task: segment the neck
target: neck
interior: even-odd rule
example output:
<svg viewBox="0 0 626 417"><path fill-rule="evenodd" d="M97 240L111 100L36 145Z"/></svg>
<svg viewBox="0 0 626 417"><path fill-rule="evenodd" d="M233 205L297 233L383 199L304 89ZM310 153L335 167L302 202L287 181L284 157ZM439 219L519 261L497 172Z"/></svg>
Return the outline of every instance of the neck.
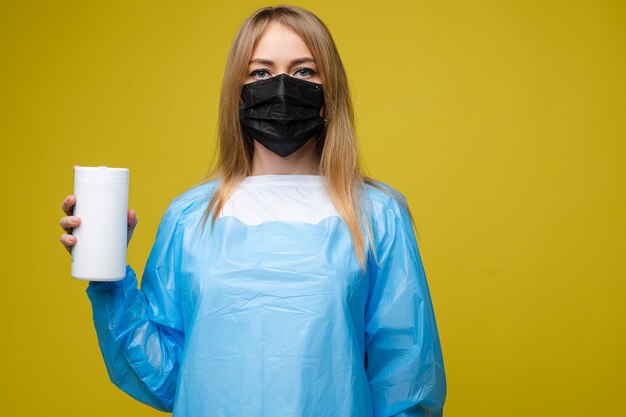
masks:
<svg viewBox="0 0 626 417"><path fill-rule="evenodd" d="M297 151L286 157L281 157L272 152L256 141L254 141L254 147L252 163L252 171L251 175L268 175L272 174L279 175L319 175L320 171L319 169L320 159L316 148L314 139L311 139Z"/></svg>

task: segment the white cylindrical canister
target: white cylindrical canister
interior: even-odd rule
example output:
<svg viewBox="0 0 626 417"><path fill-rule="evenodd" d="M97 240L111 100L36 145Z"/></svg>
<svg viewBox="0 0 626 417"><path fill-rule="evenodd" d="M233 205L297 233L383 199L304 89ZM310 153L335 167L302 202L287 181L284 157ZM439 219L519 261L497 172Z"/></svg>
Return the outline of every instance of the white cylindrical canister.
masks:
<svg viewBox="0 0 626 417"><path fill-rule="evenodd" d="M117 281L125 277L126 263L129 170L125 168L112 168L102 166L98 167L75 167L74 192L76 202L73 215L81 218L81 224L73 230L73 235L77 238L77 242L72 251L72 261L71 274L74 278L93 281Z"/></svg>

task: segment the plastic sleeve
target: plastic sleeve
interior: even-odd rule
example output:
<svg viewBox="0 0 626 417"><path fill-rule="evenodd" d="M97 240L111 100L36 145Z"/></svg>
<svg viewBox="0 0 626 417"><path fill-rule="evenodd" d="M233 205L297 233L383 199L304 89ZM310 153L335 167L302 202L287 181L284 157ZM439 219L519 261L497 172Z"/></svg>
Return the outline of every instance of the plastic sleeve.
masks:
<svg viewBox="0 0 626 417"><path fill-rule="evenodd" d="M145 267L141 289L137 289L137 279L133 269L127 265L126 276L122 281L107 283L90 282L87 293L92 304L93 318L100 348L111 381L130 396L159 410L172 412L184 340L184 333L176 286L177 262L181 244L176 232L177 217L169 207L159 226L156 239Z"/></svg>
<svg viewBox="0 0 626 417"><path fill-rule="evenodd" d="M380 241L376 248L376 259L370 261L371 281L365 316L366 367L374 408L374 417L435 417L442 416L446 393L446 381L441 348L432 304L425 275L408 212L400 203L394 200L392 207L388 207L383 215Z"/></svg>

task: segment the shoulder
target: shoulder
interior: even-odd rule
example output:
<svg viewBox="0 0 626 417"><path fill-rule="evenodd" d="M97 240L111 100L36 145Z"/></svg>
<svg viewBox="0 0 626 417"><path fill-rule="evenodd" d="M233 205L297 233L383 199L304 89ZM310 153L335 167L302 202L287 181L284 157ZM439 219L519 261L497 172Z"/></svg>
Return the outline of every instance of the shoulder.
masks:
<svg viewBox="0 0 626 417"><path fill-rule="evenodd" d="M213 180L192 187L179 195L173 199L167 208L163 216L163 222L179 222L200 216L204 213L213 194L217 187L218 180Z"/></svg>
<svg viewBox="0 0 626 417"><path fill-rule="evenodd" d="M197 185L187 190L174 198L170 204L169 208L174 209L179 209L186 208L195 203L202 202L211 197L214 191L216 190L218 181L216 179L208 182Z"/></svg>
<svg viewBox="0 0 626 417"><path fill-rule="evenodd" d="M415 245L415 237L412 218L406 199L402 193L388 185L378 181L368 180L364 189L364 194L363 209L372 234L374 245L380 248L397 240L404 241L412 241L411 246ZM417 253L417 249L413 247L412 251Z"/></svg>
<svg viewBox="0 0 626 417"><path fill-rule="evenodd" d="M407 202L405 197L401 192L382 182L370 179L364 184L363 197L363 202L365 210L374 218L382 216L398 216L402 217L408 214L409 211Z"/></svg>
<svg viewBox="0 0 626 417"><path fill-rule="evenodd" d="M391 247L403 247L415 258L420 259L411 213L405 197L398 191L388 185L378 181L368 181L365 187L365 195L364 208L371 234L372 244L371 249L375 251L375 258L382 259Z"/></svg>

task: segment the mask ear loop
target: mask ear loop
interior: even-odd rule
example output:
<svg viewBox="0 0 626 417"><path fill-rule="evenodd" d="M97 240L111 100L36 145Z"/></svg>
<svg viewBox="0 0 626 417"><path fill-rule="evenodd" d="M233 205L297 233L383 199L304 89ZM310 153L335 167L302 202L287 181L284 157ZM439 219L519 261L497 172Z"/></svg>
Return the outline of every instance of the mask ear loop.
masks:
<svg viewBox="0 0 626 417"><path fill-rule="evenodd" d="M243 142L245 147L247 151L251 162L254 154L254 139L244 130L240 120L239 126L243 137Z"/></svg>
<svg viewBox="0 0 626 417"><path fill-rule="evenodd" d="M324 143L325 145L326 131L328 121L325 117L324 119L323 117L324 125L320 130L319 133L316 137L315 141L315 145L318 151L318 153L321 157L323 151Z"/></svg>
<svg viewBox="0 0 626 417"><path fill-rule="evenodd" d="M243 125L241 123L241 119L239 119L239 126L243 137L244 145L247 149L249 157L251 162L253 157L254 151L254 139L243 129ZM239 97L239 106L240 110L243 105L243 100L241 96L241 92L240 90ZM243 91L243 87L242 85L242 89Z"/></svg>
<svg viewBox="0 0 626 417"><path fill-rule="evenodd" d="M246 131L242 129L243 138L244 140L244 144L248 150L251 157L253 155L254 147L254 140Z"/></svg>

